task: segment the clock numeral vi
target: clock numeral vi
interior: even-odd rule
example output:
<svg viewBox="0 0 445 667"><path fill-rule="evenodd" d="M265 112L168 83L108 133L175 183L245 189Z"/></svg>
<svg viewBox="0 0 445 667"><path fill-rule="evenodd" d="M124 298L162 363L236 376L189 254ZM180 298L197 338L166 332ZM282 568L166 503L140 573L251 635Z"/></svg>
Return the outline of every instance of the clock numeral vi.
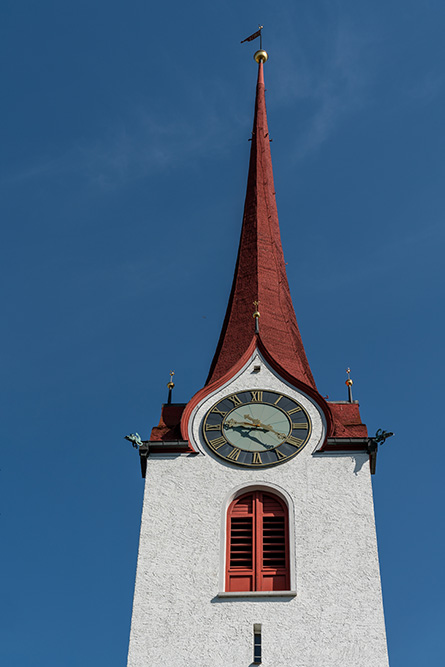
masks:
<svg viewBox="0 0 445 667"><path fill-rule="evenodd" d="M262 464L262 460L259 452L253 452L253 459L252 463L255 464Z"/></svg>
<svg viewBox="0 0 445 667"><path fill-rule="evenodd" d="M251 400L254 402L262 402L263 398L263 392L261 391L252 391L251 394Z"/></svg>
<svg viewBox="0 0 445 667"><path fill-rule="evenodd" d="M225 444L226 444L227 441L226 440L223 436L220 437L210 441L212 448L217 449L218 449Z"/></svg>
<svg viewBox="0 0 445 667"><path fill-rule="evenodd" d="M230 453L227 458L231 459L232 460L237 461L239 457L241 450L236 448L234 448Z"/></svg>

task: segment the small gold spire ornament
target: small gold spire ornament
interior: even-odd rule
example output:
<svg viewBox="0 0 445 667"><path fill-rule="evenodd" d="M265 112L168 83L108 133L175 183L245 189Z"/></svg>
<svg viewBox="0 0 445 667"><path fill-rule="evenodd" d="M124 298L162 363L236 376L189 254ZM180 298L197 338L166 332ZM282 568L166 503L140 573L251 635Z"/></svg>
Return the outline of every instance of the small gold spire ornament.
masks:
<svg viewBox="0 0 445 667"><path fill-rule="evenodd" d="M253 317L255 320L255 333L258 334L259 332L259 322L260 312L258 311L259 301L255 300L257 301L252 302L255 307L255 312L253 313Z"/></svg>
<svg viewBox="0 0 445 667"><path fill-rule="evenodd" d="M268 54L265 50L261 49L257 51L256 51L254 55L254 59L258 64L261 62L265 63L268 59L269 58Z"/></svg>
<svg viewBox="0 0 445 667"><path fill-rule="evenodd" d="M353 381L350 377L350 372L351 372L350 368L347 368L346 371L348 375L348 377L345 383L347 385L348 389L348 399L351 404L353 402L352 395L352 389Z"/></svg>
<svg viewBox="0 0 445 667"><path fill-rule="evenodd" d="M175 373L176 372L172 371L170 373L170 380L167 385L167 386L169 389L173 389L175 385L174 386L173 377Z"/></svg>
<svg viewBox="0 0 445 667"><path fill-rule="evenodd" d="M171 371L170 374L170 380L167 384L167 386L169 391L168 396L168 404L171 404L172 398L172 391L175 385L173 381L174 371Z"/></svg>

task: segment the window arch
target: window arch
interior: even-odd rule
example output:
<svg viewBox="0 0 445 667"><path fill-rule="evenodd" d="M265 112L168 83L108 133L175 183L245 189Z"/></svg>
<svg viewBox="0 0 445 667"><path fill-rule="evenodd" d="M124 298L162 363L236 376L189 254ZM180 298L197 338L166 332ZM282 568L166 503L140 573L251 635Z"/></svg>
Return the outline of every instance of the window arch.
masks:
<svg viewBox="0 0 445 667"><path fill-rule="evenodd" d="M251 591L287 591L290 587L289 547L289 526L288 509L284 501L272 492L256 490L237 497L229 506L227 514L226 591L230 592Z"/></svg>

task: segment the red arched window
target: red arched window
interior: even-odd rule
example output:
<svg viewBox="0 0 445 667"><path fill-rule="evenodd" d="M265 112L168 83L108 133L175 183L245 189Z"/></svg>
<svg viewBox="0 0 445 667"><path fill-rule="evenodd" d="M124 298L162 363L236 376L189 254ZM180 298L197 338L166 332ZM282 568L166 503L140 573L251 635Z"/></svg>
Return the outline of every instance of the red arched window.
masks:
<svg viewBox="0 0 445 667"><path fill-rule="evenodd" d="M226 589L228 592L243 591L286 591L290 589L289 563L288 508L282 499L271 493L262 491L253 491L237 498L229 505L227 519Z"/></svg>

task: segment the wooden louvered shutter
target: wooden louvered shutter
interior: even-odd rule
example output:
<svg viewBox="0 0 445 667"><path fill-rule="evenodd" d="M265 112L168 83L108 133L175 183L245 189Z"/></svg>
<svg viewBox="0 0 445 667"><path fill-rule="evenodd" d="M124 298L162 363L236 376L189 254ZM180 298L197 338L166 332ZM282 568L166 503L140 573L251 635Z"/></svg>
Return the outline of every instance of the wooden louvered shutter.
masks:
<svg viewBox="0 0 445 667"><path fill-rule="evenodd" d="M227 568L226 591L254 591L289 590L288 525L287 507L277 496L259 491L255 492L240 497L233 501L228 510Z"/></svg>
<svg viewBox="0 0 445 667"><path fill-rule="evenodd" d="M248 494L234 501L229 508L228 519L228 548L227 559L228 563L227 574L227 591L255 591L254 550L254 494Z"/></svg>
<svg viewBox="0 0 445 667"><path fill-rule="evenodd" d="M257 518L257 529L259 548L257 554L257 590L269 591L274 590L289 590L288 525L288 512L284 502L276 496L259 492Z"/></svg>

